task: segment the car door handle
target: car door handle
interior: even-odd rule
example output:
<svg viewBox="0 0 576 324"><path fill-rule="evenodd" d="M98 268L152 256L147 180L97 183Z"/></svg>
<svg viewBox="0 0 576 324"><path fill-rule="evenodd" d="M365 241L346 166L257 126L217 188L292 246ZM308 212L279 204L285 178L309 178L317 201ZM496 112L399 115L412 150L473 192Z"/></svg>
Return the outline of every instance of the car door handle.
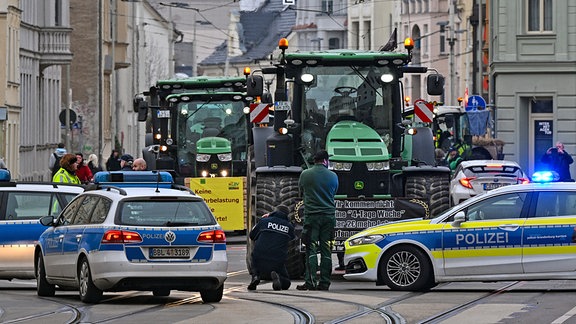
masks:
<svg viewBox="0 0 576 324"><path fill-rule="evenodd" d="M76 237L76 241L79 242L80 242L81 238L82 238L82 234L79 234L74 237Z"/></svg>
<svg viewBox="0 0 576 324"><path fill-rule="evenodd" d="M500 225L499 228L505 231L516 231L520 226L517 224L502 224L504 225Z"/></svg>
<svg viewBox="0 0 576 324"><path fill-rule="evenodd" d="M58 238L59 242L62 242L64 238L64 237L63 233L62 235L59 235Z"/></svg>

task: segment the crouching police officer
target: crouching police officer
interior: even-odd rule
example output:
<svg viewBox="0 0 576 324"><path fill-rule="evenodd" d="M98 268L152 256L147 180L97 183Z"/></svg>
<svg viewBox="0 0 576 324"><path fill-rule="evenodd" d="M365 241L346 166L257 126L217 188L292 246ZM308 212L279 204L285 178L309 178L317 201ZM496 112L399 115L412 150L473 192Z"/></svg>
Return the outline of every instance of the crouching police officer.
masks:
<svg viewBox="0 0 576 324"><path fill-rule="evenodd" d="M279 205L273 212L266 215L257 223L251 231L249 236L254 242L254 247L251 255L252 273L252 279L247 290L255 290L261 278L271 278L273 282L273 290L287 290L291 284L285 264L287 259L288 243L295 238L294 227L288 219L289 210L287 206L283 205Z"/></svg>

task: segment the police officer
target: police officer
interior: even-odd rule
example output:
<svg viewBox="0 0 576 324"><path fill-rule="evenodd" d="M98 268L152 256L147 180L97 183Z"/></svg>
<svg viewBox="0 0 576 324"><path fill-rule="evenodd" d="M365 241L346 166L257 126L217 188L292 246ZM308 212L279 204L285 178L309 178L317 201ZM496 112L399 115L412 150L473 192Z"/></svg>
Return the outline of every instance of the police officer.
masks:
<svg viewBox="0 0 576 324"><path fill-rule="evenodd" d="M334 238L334 229L336 222L335 214L336 210L334 197L338 188L338 177L334 172L328 169L329 161L329 154L323 150L316 153L314 157L314 165L301 173L299 180L299 189L303 193L304 211L304 222L302 239L306 246L306 260L305 283L297 286L297 290L328 290L330 285L330 278L332 271L332 242ZM318 250L320 254L320 279L316 276L318 265Z"/></svg>
<svg viewBox="0 0 576 324"><path fill-rule="evenodd" d="M63 156L60 160L60 167L53 177L52 182L65 183L78 184L82 184L76 174L77 169L78 167L78 163L76 155L68 153Z"/></svg>
<svg viewBox="0 0 576 324"><path fill-rule="evenodd" d="M271 278L273 282L273 290L287 290L291 284L285 264L287 259L288 243L295 238L294 227L288 219L289 210L287 206L279 204L273 212L266 215L258 222L250 232L249 236L254 242L254 247L251 255L252 273L252 279L247 290L255 290L262 277Z"/></svg>

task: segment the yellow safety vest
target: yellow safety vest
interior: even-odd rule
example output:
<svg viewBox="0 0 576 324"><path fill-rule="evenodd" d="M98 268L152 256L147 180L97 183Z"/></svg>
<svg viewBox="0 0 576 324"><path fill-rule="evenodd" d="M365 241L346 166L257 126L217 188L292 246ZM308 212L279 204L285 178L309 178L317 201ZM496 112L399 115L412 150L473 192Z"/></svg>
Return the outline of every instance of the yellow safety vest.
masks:
<svg viewBox="0 0 576 324"><path fill-rule="evenodd" d="M60 168L57 172L52 178L52 182L64 183L77 184L82 184L77 176L70 173L65 169L64 168Z"/></svg>

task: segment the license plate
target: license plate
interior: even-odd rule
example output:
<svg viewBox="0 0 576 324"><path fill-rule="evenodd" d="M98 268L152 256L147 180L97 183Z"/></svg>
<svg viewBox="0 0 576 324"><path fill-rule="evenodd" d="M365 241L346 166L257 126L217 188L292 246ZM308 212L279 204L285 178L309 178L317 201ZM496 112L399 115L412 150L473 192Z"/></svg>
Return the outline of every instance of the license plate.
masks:
<svg viewBox="0 0 576 324"><path fill-rule="evenodd" d="M188 248L151 248L150 251L150 258L177 258L188 259L190 256L190 249Z"/></svg>
<svg viewBox="0 0 576 324"><path fill-rule="evenodd" d="M160 118L170 118L170 110L158 110L157 117Z"/></svg>
<svg viewBox="0 0 576 324"><path fill-rule="evenodd" d="M485 191L486 190L492 190L506 185L507 184L499 183L486 183L483 186Z"/></svg>

